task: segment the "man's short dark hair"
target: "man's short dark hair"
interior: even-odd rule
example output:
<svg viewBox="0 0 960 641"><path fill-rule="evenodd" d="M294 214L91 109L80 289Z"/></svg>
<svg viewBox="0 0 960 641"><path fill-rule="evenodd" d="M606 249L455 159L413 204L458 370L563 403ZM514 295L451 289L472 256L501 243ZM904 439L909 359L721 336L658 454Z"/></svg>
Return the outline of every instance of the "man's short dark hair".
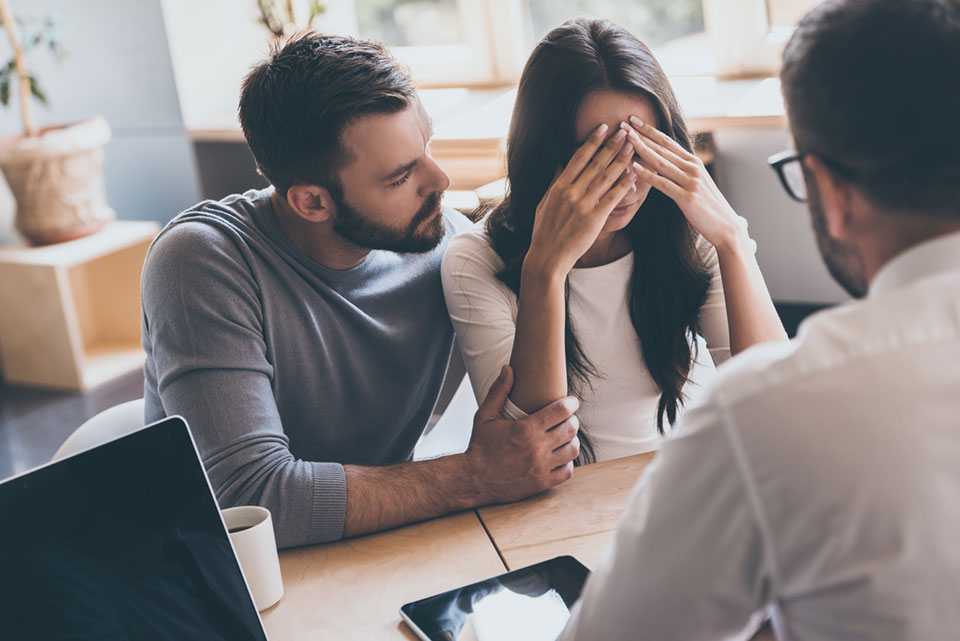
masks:
<svg viewBox="0 0 960 641"><path fill-rule="evenodd" d="M394 113L410 106L415 91L410 77L382 44L343 36L309 32L294 37L284 45L276 45L267 59L253 67L243 82L239 105L239 116L244 135L261 173L283 196L293 184L317 184L332 190L340 197L339 171L350 159L340 140L344 128L357 117L373 113Z"/></svg>
<svg viewBox="0 0 960 641"><path fill-rule="evenodd" d="M960 0L828 0L808 14L801 22L784 51L781 78L786 105L798 151L817 154L840 175L845 174L875 205L892 211L957 212L960 200Z"/></svg>

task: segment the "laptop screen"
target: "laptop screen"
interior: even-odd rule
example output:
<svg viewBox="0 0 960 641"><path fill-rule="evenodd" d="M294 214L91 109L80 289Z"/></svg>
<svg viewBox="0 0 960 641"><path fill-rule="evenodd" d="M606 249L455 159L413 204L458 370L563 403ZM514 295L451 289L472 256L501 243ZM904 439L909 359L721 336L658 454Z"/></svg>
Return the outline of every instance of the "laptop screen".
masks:
<svg viewBox="0 0 960 641"><path fill-rule="evenodd" d="M166 640L267 639L232 549L214 497L185 421L173 416L131 434L0 483L0 627L3 639L109 639Z"/></svg>

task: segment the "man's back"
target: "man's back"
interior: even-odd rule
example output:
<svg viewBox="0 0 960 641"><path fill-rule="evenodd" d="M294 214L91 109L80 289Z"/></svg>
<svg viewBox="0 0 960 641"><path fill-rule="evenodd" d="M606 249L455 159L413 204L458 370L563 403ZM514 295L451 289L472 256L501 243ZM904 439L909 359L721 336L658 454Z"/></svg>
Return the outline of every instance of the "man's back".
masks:
<svg viewBox="0 0 960 641"><path fill-rule="evenodd" d="M955 634L960 621L960 427L960 237L956 236L922 245L895 259L873 284L869 299L813 317L783 359L746 358L733 366L716 396L726 408L730 437L737 450L745 483L755 495L757 516L771 554L771 597L781 606L791 638L872 639L945 638ZM929 265L949 260L952 252L954 270L935 272Z"/></svg>
<svg viewBox="0 0 960 641"><path fill-rule="evenodd" d="M621 638L640 630L644 638L698 640L739 634L754 614L769 606L782 639L814 641L953 638L960 624L960 361L960 233L917 246L896 258L879 274L867 299L819 314L804 324L795 342L754 347L721 368L717 382L699 405L692 406L639 484L612 549L591 580L596 583L566 632L569 638Z"/></svg>

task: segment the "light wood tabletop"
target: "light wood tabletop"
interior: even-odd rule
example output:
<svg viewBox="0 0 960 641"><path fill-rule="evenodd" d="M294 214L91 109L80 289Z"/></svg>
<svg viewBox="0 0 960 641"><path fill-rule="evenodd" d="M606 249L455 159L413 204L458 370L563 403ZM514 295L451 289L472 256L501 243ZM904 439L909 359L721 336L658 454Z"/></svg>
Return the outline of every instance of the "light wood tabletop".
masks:
<svg viewBox="0 0 960 641"><path fill-rule="evenodd" d="M285 593L279 604L261 614L270 639L278 641L293 641L322 638L375 640L403 638L416 641L414 634L402 623L398 611L403 604L560 555L572 555L593 569L611 541L634 485L655 454L649 453L604 462L577 469L572 479L553 490L517 503L480 508L380 533L333 543L283 551L279 554ZM768 628L752 641L775 641Z"/></svg>
<svg viewBox="0 0 960 641"><path fill-rule="evenodd" d="M647 453L577 468L569 481L545 493L518 503L480 508L478 514L508 568L516 569L560 555L570 554L592 569L611 540L631 491L644 469L653 459L655 453Z"/></svg>
<svg viewBox="0 0 960 641"><path fill-rule="evenodd" d="M405 603L497 575L506 571L475 513L469 511L369 536L327 544L282 551L280 558L285 594L277 605L263 613L263 620L270 639L278 641L329 639L344 640L417 639L401 621L398 608Z"/></svg>

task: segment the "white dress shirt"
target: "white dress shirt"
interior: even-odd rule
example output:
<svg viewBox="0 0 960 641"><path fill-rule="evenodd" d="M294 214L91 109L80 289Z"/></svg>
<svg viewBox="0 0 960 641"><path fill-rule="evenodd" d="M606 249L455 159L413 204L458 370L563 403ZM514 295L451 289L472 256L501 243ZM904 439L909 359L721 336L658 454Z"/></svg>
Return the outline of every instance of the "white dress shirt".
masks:
<svg viewBox="0 0 960 641"><path fill-rule="evenodd" d="M579 417L596 445L598 461L654 450L661 442L655 420L661 391L644 364L641 346L629 314L629 290L634 266L632 253L603 266L573 269L569 276L569 305L571 324L585 355L601 374L581 391ZM504 265L480 222L455 237L446 251L441 270L446 301L478 403L485 397L503 365L510 362L519 307L516 295L495 276ZM695 360L683 392L689 404L715 373L714 363L729 359L729 332L716 252L705 241L701 246L713 277L706 301L698 318L703 336L696 336ZM509 401L505 412L515 419L525 414Z"/></svg>
<svg viewBox="0 0 960 641"><path fill-rule="evenodd" d="M875 276L867 298L810 317L792 343L757 345L726 364L696 407L689 408L636 488L614 542L590 580L562 639L724 639L742 632L754 613L769 608L779 638L805 641L957 639L960 635L960 233L919 244L895 257Z"/></svg>

